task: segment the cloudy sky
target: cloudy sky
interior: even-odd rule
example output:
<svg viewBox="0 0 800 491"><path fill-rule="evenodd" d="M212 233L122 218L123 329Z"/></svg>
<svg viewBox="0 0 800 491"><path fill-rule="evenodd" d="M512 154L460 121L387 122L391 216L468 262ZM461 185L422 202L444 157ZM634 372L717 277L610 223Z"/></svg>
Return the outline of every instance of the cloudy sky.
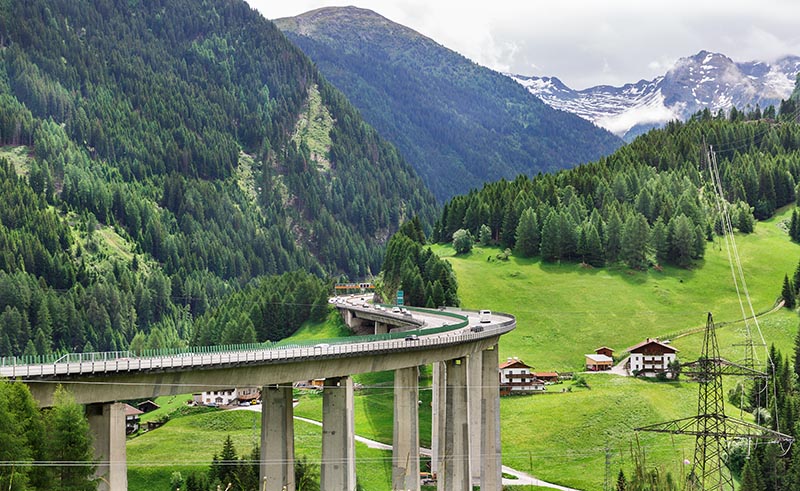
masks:
<svg viewBox="0 0 800 491"><path fill-rule="evenodd" d="M620 85L663 74L677 58L693 55L701 50L721 52L738 61L762 60L769 61L787 54L800 55L800 2L793 0L678 0L656 2L644 0L346 0L246 0L269 19L296 15L322 6L352 5L373 10L390 19L413 29L485 66L498 70L527 75L556 76L572 87L578 89L601 84Z"/></svg>

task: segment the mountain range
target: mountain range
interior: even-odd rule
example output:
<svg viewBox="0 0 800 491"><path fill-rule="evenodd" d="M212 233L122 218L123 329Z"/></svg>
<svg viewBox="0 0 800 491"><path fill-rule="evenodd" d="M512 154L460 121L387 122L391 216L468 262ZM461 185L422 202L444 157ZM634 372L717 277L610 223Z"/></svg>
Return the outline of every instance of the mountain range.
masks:
<svg viewBox="0 0 800 491"><path fill-rule="evenodd" d="M274 20L276 25L313 60L323 74L358 108L365 119L398 148L406 160L412 164L438 199L442 201L481 186L486 182L567 168L607 155L624 143L621 139L573 114L553 109L502 74L481 66L409 28L393 22L369 10L352 7L321 8L295 17Z"/></svg>
<svg viewBox="0 0 800 491"><path fill-rule="evenodd" d="M800 67L800 56L786 56L771 63L758 61L737 62L723 54L701 51L695 55L680 59L662 76L617 87L601 85L580 90L570 88L557 78L514 75L508 75L552 107L573 113L594 123L629 141L641 133L675 119L684 120L698 111L707 108L713 112L735 107L741 110L778 104L791 95Z"/></svg>

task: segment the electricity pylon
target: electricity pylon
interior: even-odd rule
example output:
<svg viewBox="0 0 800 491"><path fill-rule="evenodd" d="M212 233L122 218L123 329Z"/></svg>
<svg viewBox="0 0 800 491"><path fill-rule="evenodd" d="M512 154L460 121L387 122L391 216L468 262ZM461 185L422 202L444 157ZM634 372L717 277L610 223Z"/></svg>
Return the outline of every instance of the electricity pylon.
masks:
<svg viewBox="0 0 800 491"><path fill-rule="evenodd" d="M720 356L711 312L709 312L701 356L697 361L683 365L688 370L681 372L692 376L699 382L698 409L696 416L638 428L634 431L647 431L676 434L695 435L696 439L693 467L688 484L689 488L698 491L733 491L734 487L730 473L725 467L724 463L729 440L743 439L771 443L792 444L793 437L750 423L726 416L724 408L724 394L722 382L722 375L735 375L767 377L764 373L723 360Z"/></svg>

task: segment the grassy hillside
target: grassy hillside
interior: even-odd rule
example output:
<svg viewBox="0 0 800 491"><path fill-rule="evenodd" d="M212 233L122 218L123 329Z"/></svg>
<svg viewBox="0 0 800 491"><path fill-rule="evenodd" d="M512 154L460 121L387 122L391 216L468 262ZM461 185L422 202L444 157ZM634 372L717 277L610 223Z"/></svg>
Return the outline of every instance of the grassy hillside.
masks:
<svg viewBox="0 0 800 491"><path fill-rule="evenodd" d="M704 260L689 270L667 267L662 271L634 271L622 266L607 268L587 268L573 262L549 263L536 259L519 259L513 256L507 261L494 260L498 249L476 247L470 254L455 256L451 246L435 246L434 251L450 260L457 274L462 305L468 308L486 308L513 313L517 318L517 329L504 337L500 345L501 357L517 356L539 369L569 371L580 369L584 355L603 345L614 348L617 354L647 337L669 338L705 325L706 312L712 311L717 322L741 319L741 312L732 281L728 259L722 243L716 242L707 248ZM755 311L769 310L779 296L783 275L793 273L800 255L800 246L791 242L779 223L790 216L790 210L784 210L772 219L758 223L754 234L736 236L737 244ZM788 348L797 330L795 325L787 333L773 332L775 343ZM676 343L683 357L691 357L699 344L688 339Z"/></svg>

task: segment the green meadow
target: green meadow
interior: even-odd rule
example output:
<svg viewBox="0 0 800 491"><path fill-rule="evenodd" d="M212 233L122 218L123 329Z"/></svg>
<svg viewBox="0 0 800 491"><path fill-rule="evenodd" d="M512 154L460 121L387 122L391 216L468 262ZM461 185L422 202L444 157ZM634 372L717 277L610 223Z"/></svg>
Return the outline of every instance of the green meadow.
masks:
<svg viewBox="0 0 800 491"><path fill-rule="evenodd" d="M173 472L180 472L184 478L193 472L207 472L214 454L220 454L225 438L230 435L240 457L244 457L260 442L261 413L247 410L225 411L217 410L213 412L173 419L162 427L129 440L127 447L129 491L166 491L170 489L170 479ZM356 443L357 475L367 490L389 490L391 486L391 452L372 449L361 443ZM309 462L318 464L321 458L321 427L300 421L295 421L295 451L298 458L305 456Z"/></svg>

